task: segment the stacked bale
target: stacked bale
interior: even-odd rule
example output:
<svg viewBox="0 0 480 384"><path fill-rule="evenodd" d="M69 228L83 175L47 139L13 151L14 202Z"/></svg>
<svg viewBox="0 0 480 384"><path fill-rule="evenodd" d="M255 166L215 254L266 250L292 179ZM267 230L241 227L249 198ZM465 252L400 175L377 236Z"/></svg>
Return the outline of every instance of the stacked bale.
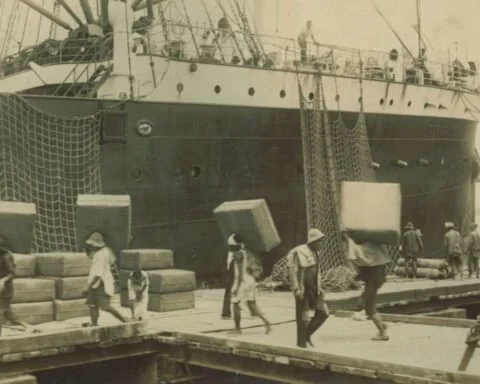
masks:
<svg viewBox="0 0 480 384"><path fill-rule="evenodd" d="M12 311L19 319L33 325L41 323L53 321L54 317L53 300L55 296L54 287L54 283L51 281L35 278L35 256L24 254L14 254L14 259L16 266L16 277L13 281L14 294L12 300Z"/></svg>
<svg viewBox="0 0 480 384"><path fill-rule="evenodd" d="M173 253L171 250L152 249L142 249L138 250L122 250L120 257L120 267L119 276L121 291L121 305L125 307L129 307L128 290L128 276L137 266L147 273L150 281L148 311L159 312L165 312L177 310L194 308L195 299L194 294L196 287L196 280L195 273L191 271L173 269L174 264Z"/></svg>
<svg viewBox="0 0 480 384"><path fill-rule="evenodd" d="M55 321L61 321L66 320L71 318L89 316L89 308L85 304L85 298L82 293L86 286L89 272L91 264L91 260L83 253L76 253L60 252L58 253L47 253L37 255L36 260L37 271L38 275L42 276L44 281L50 281L54 292L53 311Z"/></svg>
<svg viewBox="0 0 480 384"><path fill-rule="evenodd" d="M448 264L446 260L432 259L423 259L419 258L421 259L417 259L417 269L416 273L417 277L427 278L434 279L442 279L446 278L450 276L450 269ZM401 276L406 276L405 263L405 258L398 258L397 265L394 271L396 275ZM410 270L410 274L412 273Z"/></svg>

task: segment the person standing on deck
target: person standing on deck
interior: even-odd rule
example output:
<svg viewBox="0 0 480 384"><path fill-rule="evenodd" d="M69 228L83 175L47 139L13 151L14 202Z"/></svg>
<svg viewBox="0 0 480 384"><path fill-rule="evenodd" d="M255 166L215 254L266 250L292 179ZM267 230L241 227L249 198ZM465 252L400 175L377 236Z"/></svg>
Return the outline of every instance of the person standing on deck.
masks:
<svg viewBox="0 0 480 384"><path fill-rule="evenodd" d="M329 316L329 311L325 301L324 292L321 285L321 275L319 267L320 254L319 253L319 247L322 240L325 236L320 230L313 228L309 230L307 243L296 247L289 252L288 256L290 263L290 286L295 298L297 337L297 346L301 348L307 348L307 343L312 347L314 346L311 339L312 335L322 326ZM309 320L309 312L314 310L314 316Z"/></svg>
<svg viewBox="0 0 480 384"><path fill-rule="evenodd" d="M469 277L470 279L475 271L475 273L477 278L479 278L479 268L480 246L480 235L477 231L477 224L473 222L470 226L471 231L467 237L465 241L465 250L467 254L468 258L468 267Z"/></svg>
<svg viewBox="0 0 480 384"><path fill-rule="evenodd" d="M34 333L39 331L38 329L18 319L12 311L11 304L14 293L13 283L16 273L16 265L12 254L9 249L7 239L2 235L0 235L0 310L2 314L2 323L0 323L0 335L1 337L2 326L6 320L15 325L18 325L22 327L24 331Z"/></svg>
<svg viewBox="0 0 480 384"><path fill-rule="evenodd" d="M368 319L372 320L380 333L371 339L375 341L387 341L389 338L386 332L386 327L376 309L376 302L378 291L386 281L386 266L391 262L391 258L385 245L378 244L372 241L366 241L360 244L355 243L350 237L346 229L342 229L342 233L345 240L348 244L348 259L357 265L359 269L359 279L365 282L364 291L361 296L364 303L365 311Z"/></svg>
<svg viewBox="0 0 480 384"><path fill-rule="evenodd" d="M312 24L311 20L308 20L306 24L301 31L298 37L298 43L300 47L301 59L301 63L306 63L307 59L307 53L308 39L310 38L313 40L314 44L317 44L316 40L313 34L312 28Z"/></svg>
<svg viewBox="0 0 480 384"><path fill-rule="evenodd" d="M129 275L127 284L128 288L128 293L131 312L132 320L142 320L148 307L149 293L149 278L146 272L141 270L138 265Z"/></svg>
<svg viewBox="0 0 480 384"><path fill-rule="evenodd" d="M457 275L460 274L460 278L463 279L463 270L462 259L463 252L462 245L462 239L460 233L455 229L455 225L450 222L445 222L445 228L444 243L445 255L453 275L453 279L455 280Z"/></svg>
<svg viewBox="0 0 480 384"><path fill-rule="evenodd" d="M253 255L242 248L241 248L233 252L234 280L231 288L235 328L233 333L240 334L241 332L241 311L240 304L245 303L249 309L253 316L257 316L262 319L266 327L266 334L270 333L271 329L271 325L259 308L255 300L256 278L259 275L261 267ZM237 235L236 241L242 242L242 238Z"/></svg>
<svg viewBox="0 0 480 384"><path fill-rule="evenodd" d="M405 227L406 231L402 237L402 250L405 260L405 265L406 277L409 278L410 274L410 268L412 271L413 278L416 278L417 264L417 260L420 255L423 254L423 242L417 231L416 231L412 222L408 222Z"/></svg>
<svg viewBox="0 0 480 384"><path fill-rule="evenodd" d="M100 310L108 312L125 324L127 321L116 309L111 306L111 298L115 293L114 280L111 269L112 260L114 260L113 252L105 243L103 236L100 232L93 232L85 242L85 247L87 255L93 260L87 282L87 286L83 293L87 298L86 303L90 309L91 324L84 324L84 326L97 326Z"/></svg>

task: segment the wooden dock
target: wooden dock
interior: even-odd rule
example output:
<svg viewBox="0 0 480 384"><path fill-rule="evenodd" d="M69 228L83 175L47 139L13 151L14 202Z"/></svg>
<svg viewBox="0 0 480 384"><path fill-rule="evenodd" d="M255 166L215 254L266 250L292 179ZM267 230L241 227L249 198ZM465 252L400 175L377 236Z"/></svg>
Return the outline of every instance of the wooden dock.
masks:
<svg viewBox="0 0 480 384"><path fill-rule="evenodd" d="M424 280L387 283L381 291L380 303L389 314L383 315L389 324L389 342L374 342L369 339L377 332L371 322L353 320L349 311L356 306L359 292L329 293L326 298L334 313L313 337L315 348L301 349L296 347L293 298L290 292L259 292L258 303L274 325L272 333L266 336L260 320L251 318L248 311L244 310L242 324L244 331L242 335L232 335L227 332L233 328L233 321L220 319L220 312L223 290L201 290L196 292L196 309L164 313L150 313L146 322L121 325L108 314L102 313L99 328L80 328L84 318L39 325L43 333L28 335L13 331L5 332L6 337L0 339L0 384L4 384L1 377L19 377L30 380L37 372L94 363L129 359L135 362L127 370L116 369L118 383L159 383L158 361L177 361L187 366L207 368L231 372L288 383L316 383L328 378L334 382L370 383L416 383L435 384L456 383L467 384L480 383L480 351L474 355L466 371L458 373L457 368L466 346L465 339L469 328L476 321L464 319L451 319L399 313L401 308L412 307L415 313L421 307L442 309L457 303L480 303L480 279L459 281L434 281ZM129 310L122 308L127 316Z"/></svg>

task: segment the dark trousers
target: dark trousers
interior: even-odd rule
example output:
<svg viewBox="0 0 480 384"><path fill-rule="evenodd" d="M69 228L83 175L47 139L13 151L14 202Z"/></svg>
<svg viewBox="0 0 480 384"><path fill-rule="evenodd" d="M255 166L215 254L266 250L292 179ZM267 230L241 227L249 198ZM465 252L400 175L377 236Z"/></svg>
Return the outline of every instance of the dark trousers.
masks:
<svg viewBox="0 0 480 384"><path fill-rule="evenodd" d="M305 41L300 41L299 39L298 43L300 47L300 54L301 62L306 62L307 60L307 42Z"/></svg>
<svg viewBox="0 0 480 384"><path fill-rule="evenodd" d="M471 255L471 253L468 257L468 266L469 276L470 278L473 274L474 272L476 275L476 277L479 277L479 258Z"/></svg>
<svg viewBox="0 0 480 384"><path fill-rule="evenodd" d="M234 281L234 267L233 262L232 262L227 272L226 285L223 302L222 312L221 316L224 317L231 317L231 291Z"/></svg>
<svg viewBox="0 0 480 384"><path fill-rule="evenodd" d="M317 309L315 310L314 315L310 320L308 316L308 311L305 310L305 304L304 300L295 299L296 318L297 334L297 346L304 348L306 347L307 341L311 342L310 339L313 334L317 331L326 320L328 318L328 314L321 310Z"/></svg>

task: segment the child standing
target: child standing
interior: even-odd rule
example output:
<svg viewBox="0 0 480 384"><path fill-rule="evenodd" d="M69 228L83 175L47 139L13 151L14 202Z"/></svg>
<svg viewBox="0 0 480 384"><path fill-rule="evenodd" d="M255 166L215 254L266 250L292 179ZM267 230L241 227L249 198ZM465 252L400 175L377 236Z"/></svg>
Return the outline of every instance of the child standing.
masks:
<svg viewBox="0 0 480 384"><path fill-rule="evenodd" d="M130 303L130 307L133 320L143 320L146 311L147 311L149 295L148 293L149 287L149 281L148 274L142 270L137 266L135 270L131 272L128 278L128 294Z"/></svg>

